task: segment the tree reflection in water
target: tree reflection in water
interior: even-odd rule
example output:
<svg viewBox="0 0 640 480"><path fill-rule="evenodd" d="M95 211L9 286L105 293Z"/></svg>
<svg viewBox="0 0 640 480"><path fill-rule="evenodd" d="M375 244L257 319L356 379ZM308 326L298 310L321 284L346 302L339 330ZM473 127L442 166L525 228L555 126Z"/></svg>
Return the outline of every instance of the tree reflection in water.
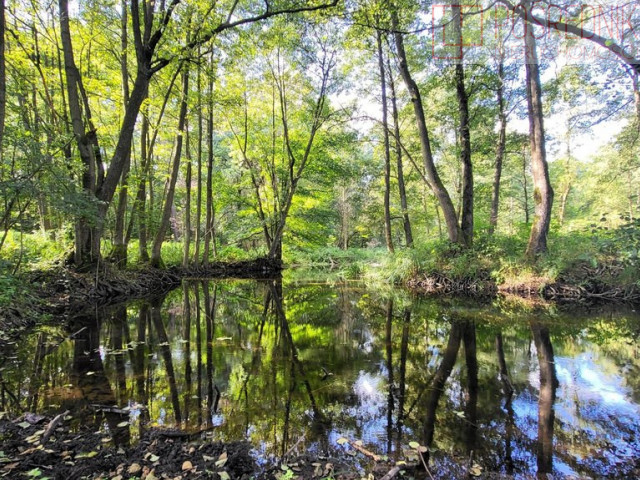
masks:
<svg viewBox="0 0 640 480"><path fill-rule="evenodd" d="M282 456L287 453L344 454L344 448L335 442L341 436L363 441L368 450L401 460L409 442L418 441L435 449L429 456L435 470L448 471L447 458L457 458L464 474L470 457L486 471L517 475L567 472L596 477L615 471L628 478L634 474L633 463L626 460L640 453L639 392L634 378L624 373L638 367L637 346L628 343L638 328L633 317L592 321L572 318L549 323L541 312L508 312L459 300L414 299L397 290L380 292L349 283L319 284L269 282L200 280L188 282L165 298L146 299L79 316L66 333L36 332L15 348L17 360L2 363L2 411L71 411L77 425L110 432L123 445L137 438L149 426L180 427L223 440L250 439L263 455Z"/></svg>

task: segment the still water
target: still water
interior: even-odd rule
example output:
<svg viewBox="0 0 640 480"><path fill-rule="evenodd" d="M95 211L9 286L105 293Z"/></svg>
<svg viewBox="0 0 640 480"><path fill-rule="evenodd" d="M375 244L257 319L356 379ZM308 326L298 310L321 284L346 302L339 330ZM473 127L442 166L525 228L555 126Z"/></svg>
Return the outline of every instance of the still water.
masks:
<svg viewBox="0 0 640 480"><path fill-rule="evenodd" d="M402 290L374 290L355 283L323 283L232 280L189 281L166 296L105 308L77 318L68 330L48 326L22 339L2 362L1 411L71 412L75 423L109 431L119 443L134 441L149 426L175 427L194 432L205 431L209 438L226 441L247 439L255 446L258 459L293 453L346 454L349 448L337 439L361 440L368 450L395 459L404 458L409 441L429 446L430 461L435 472L473 463L484 473L493 472L520 476L550 473L558 477L627 477L635 475L640 462L640 317L633 311L578 313L538 307L525 302L497 300L485 305L466 300L413 298Z"/></svg>

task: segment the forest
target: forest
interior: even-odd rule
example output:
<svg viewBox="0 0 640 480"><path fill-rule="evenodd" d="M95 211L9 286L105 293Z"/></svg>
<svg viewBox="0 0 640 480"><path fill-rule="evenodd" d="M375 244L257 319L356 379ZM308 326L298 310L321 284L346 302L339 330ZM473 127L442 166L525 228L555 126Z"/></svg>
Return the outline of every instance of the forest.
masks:
<svg viewBox="0 0 640 480"><path fill-rule="evenodd" d="M586 3L500 0L439 4L425 0L0 0L0 477L54 479L278 479L363 480L485 478L640 478L640 314L640 9L635 1Z"/></svg>
<svg viewBox="0 0 640 480"><path fill-rule="evenodd" d="M142 1L1 1L0 38L0 258L5 302L10 300L14 278L22 272L65 265L98 275L99 265L206 268L212 262L267 258L279 265L339 265L346 276L357 276L381 263L386 268L371 274L398 282L422 272L443 271L456 277L488 274L497 279L540 278L551 281L577 265L610 273L618 283L634 284L638 277L639 154L640 106L637 13L632 4L558 5L503 0L466 6L408 1Z"/></svg>

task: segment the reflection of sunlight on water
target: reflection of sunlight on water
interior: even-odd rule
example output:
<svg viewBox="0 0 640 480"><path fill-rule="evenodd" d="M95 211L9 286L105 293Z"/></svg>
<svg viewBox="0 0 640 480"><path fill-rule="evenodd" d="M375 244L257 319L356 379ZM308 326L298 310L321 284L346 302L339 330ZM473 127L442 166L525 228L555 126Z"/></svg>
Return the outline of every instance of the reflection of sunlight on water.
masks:
<svg viewBox="0 0 640 480"><path fill-rule="evenodd" d="M374 341L375 343L375 338L372 332L368 328L364 328L362 332L362 336L360 348L364 353L371 353L373 349Z"/></svg>
<svg viewBox="0 0 640 480"><path fill-rule="evenodd" d="M372 375L366 372L361 371L353 386L353 390L358 399L359 405L359 412L365 416L373 417L378 414L385 405L385 398L381 384L383 381L381 377Z"/></svg>

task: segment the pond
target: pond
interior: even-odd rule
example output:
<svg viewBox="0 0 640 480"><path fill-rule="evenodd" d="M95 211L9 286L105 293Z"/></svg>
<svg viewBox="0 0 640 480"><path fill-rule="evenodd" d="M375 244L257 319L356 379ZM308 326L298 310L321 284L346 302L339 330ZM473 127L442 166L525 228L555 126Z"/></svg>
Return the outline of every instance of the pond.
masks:
<svg viewBox="0 0 640 480"><path fill-rule="evenodd" d="M352 456L356 468L367 462L340 439L360 440L365 449L396 460L406 458L410 441L429 447L428 454L434 473L472 464L479 471L522 476L549 473L559 477L629 477L637 471L640 455L640 317L633 311L570 312L520 301L496 300L484 304L462 299L415 298L400 289L373 289L358 283L319 283L293 281L193 280L165 296L100 309L76 319L68 330L45 326L25 337L1 361L1 411L53 413L70 410L74 423L108 431L117 443L135 442L143 430L152 426L175 427L223 441L250 440L259 460L292 452Z"/></svg>

